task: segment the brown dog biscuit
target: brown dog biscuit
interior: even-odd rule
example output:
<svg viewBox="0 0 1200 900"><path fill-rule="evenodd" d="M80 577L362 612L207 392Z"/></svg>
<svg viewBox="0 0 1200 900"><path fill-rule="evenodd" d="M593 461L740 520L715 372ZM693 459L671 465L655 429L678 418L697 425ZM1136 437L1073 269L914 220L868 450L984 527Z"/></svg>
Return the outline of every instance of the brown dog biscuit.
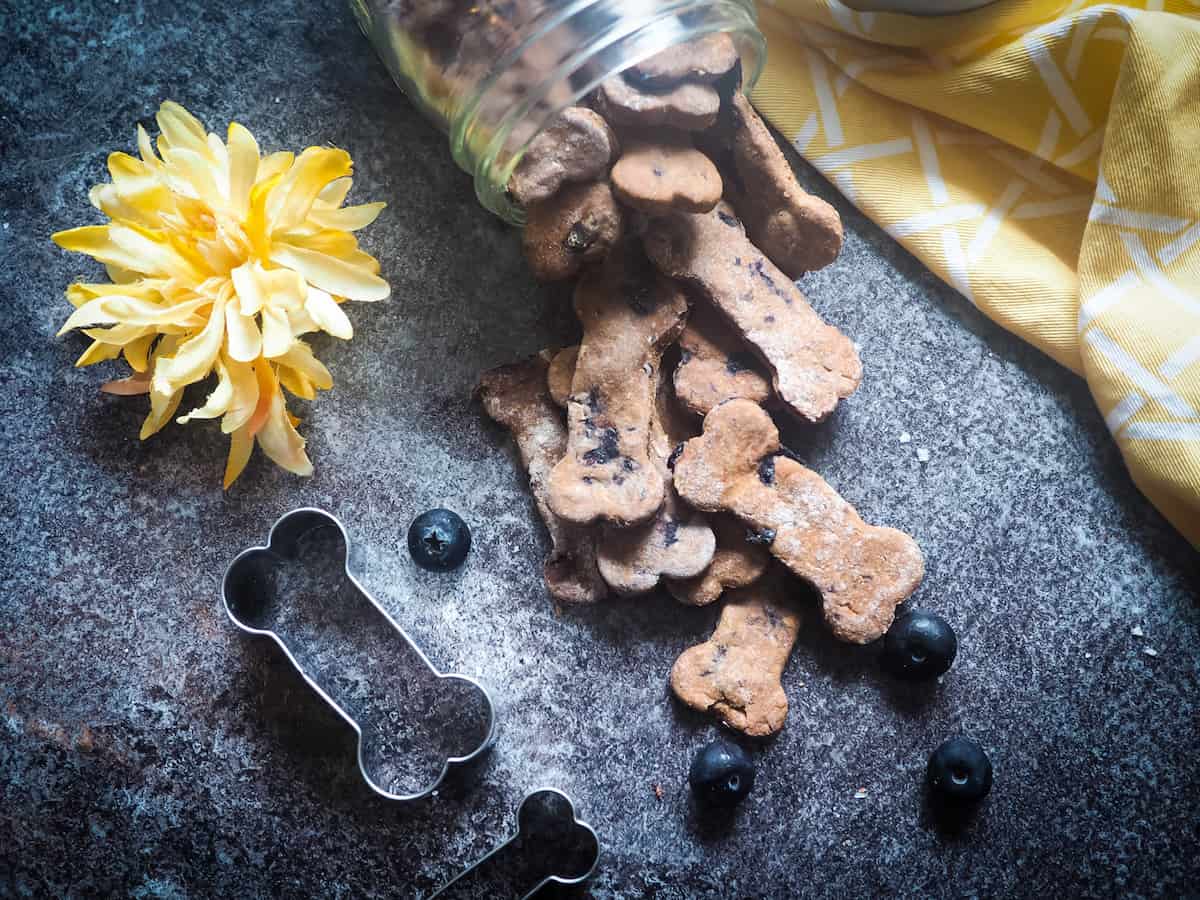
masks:
<svg viewBox="0 0 1200 900"><path fill-rule="evenodd" d="M694 433L694 429L684 429L679 415L674 408L675 400L665 367L660 366L655 403L655 410L650 429L649 456L667 484L664 501L654 518L648 522L631 528L606 528L598 541L598 565L601 575L613 590L622 595L642 594L653 590L663 578L690 578L698 575L710 565L715 551L715 537L705 516L680 501L671 485L672 476L668 463L675 446Z"/></svg>
<svg viewBox="0 0 1200 900"><path fill-rule="evenodd" d="M826 201L808 193L802 188L783 153L749 101L741 92L734 92L728 106L730 159L737 175L729 178L729 198L741 216L752 241L781 270L793 279L830 264L839 254L843 241L843 226L838 212Z"/></svg>
<svg viewBox="0 0 1200 900"><path fill-rule="evenodd" d="M922 555L914 539L896 529L867 525L845 500L817 474L781 453L778 430L769 416L758 404L734 399L716 408L705 418L703 435L686 442L674 468L674 483L681 497L701 510L730 512L749 525L770 547L771 554L821 592L824 617L837 637L853 643L867 643L883 635L892 623L896 607L916 589L925 573Z"/></svg>
<svg viewBox="0 0 1200 900"><path fill-rule="evenodd" d="M567 446L567 435L561 411L550 398L546 388L547 354L542 354L519 363L499 367L484 373L477 389L487 415L511 432L516 442L520 458L527 470L535 503L549 533L552 549L544 564L544 577L551 595L564 603L591 603L603 598L607 591L597 568L594 534L591 530L567 523L553 513L546 502L547 483L553 466L562 458Z"/></svg>
<svg viewBox="0 0 1200 900"><path fill-rule="evenodd" d="M623 214L606 181L587 184L567 185L549 199L529 206L527 210L527 222L522 237L523 252L535 277L541 281L562 280L574 275L585 262L602 259L620 238L623 228Z"/></svg>
<svg viewBox="0 0 1200 900"><path fill-rule="evenodd" d="M644 138L631 140L611 172L613 188L619 200L634 208L649 213L665 213L674 210L689 212L703 212L712 209L720 199L722 190L721 178L714 164L685 137L677 134L663 134L652 139Z"/></svg>
<svg viewBox="0 0 1200 900"><path fill-rule="evenodd" d="M694 709L715 714L727 725L747 735L759 737L774 734L782 728L787 715L788 701L781 684L781 677L800 628L801 615L789 602L787 577L782 573L770 573L753 585L730 592L715 630L708 641L690 648L680 655L671 670L670 685L677 698Z"/></svg>
<svg viewBox="0 0 1200 900"><path fill-rule="evenodd" d="M717 122L721 106L720 95L712 86L687 82L659 91L638 88L618 75L603 82L596 95L596 105L605 118L615 125L643 128L665 127L691 131L707 130Z"/></svg>
<svg viewBox="0 0 1200 900"><path fill-rule="evenodd" d="M738 62L738 53L730 36L725 33L712 33L696 39L669 47L627 70L625 78L637 85L660 89L684 81L710 83L719 79L730 71Z"/></svg>
<svg viewBox="0 0 1200 900"><path fill-rule="evenodd" d="M716 539L716 548L710 565L698 576L686 579L667 579L667 588L677 601L688 605L701 606L711 604L726 590L748 586L758 580L766 569L770 557L765 547L747 541L747 527L735 517L727 514L715 514L707 517Z"/></svg>
<svg viewBox="0 0 1200 900"><path fill-rule="evenodd" d="M619 152L617 138L603 117L586 107L569 107L533 139L509 180L508 189L512 197L524 207L546 200L558 192L564 183L592 181L602 178Z"/></svg>
<svg viewBox="0 0 1200 900"><path fill-rule="evenodd" d="M559 407L566 409L579 351L579 345L571 345L556 352L551 359L547 371L547 386L550 397Z"/></svg>
<svg viewBox="0 0 1200 900"><path fill-rule="evenodd" d="M656 274L645 260L635 242L628 242L609 255L602 269L585 273L576 286L574 304L584 332L567 407L569 436L567 452L550 475L548 502L556 514L579 525L602 520L622 526L648 521L663 503L666 482L649 457L649 431L654 402L655 375L662 350L677 337L687 312L687 301L677 284Z"/></svg>
<svg viewBox="0 0 1200 900"><path fill-rule="evenodd" d="M678 342L682 352L680 363L674 374L674 388L680 402L691 411L702 416L727 399L741 398L764 404L771 396L770 379L763 371L760 361L731 330L729 324L723 320L706 304L697 303Z"/></svg>
<svg viewBox="0 0 1200 900"><path fill-rule="evenodd" d="M854 346L840 331L822 321L790 278L784 275L751 243L729 206L723 203L704 215L677 214L653 220L643 234L646 252L663 273L691 284L712 303L772 370L774 392L797 416L812 422L821 421L833 412L839 399L851 395L861 380L862 366Z"/></svg>

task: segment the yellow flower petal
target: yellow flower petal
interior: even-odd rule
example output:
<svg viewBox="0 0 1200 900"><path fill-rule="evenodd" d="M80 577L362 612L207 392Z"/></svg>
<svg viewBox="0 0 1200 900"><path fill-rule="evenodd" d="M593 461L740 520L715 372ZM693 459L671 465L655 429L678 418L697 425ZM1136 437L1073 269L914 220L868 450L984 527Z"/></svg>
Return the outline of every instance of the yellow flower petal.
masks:
<svg viewBox="0 0 1200 900"><path fill-rule="evenodd" d="M286 311L275 306L269 305L262 308L262 355L268 359L280 356L286 353L292 345L294 339Z"/></svg>
<svg viewBox="0 0 1200 900"><path fill-rule="evenodd" d="M156 359L154 377L154 392L165 394L202 379L212 368L223 341L225 330L224 301L216 301L207 323L201 331L179 345L178 349L172 357Z"/></svg>
<svg viewBox="0 0 1200 900"><path fill-rule="evenodd" d="M166 177L173 190L201 201L211 210L224 208L225 202L214 176L214 171L208 159L202 154L188 148L172 148L164 151L164 161L166 165Z"/></svg>
<svg viewBox="0 0 1200 900"><path fill-rule="evenodd" d="M305 306L313 320L322 330L336 337L343 339L349 339L353 337L353 328L346 314L334 300L330 294L318 288L310 288Z"/></svg>
<svg viewBox="0 0 1200 900"><path fill-rule="evenodd" d="M207 398L205 404L180 417L176 420L178 424L184 424L193 419L208 419L220 417L226 413L234 395L234 389L228 371L219 357L215 362L215 367L218 379L217 385Z"/></svg>
<svg viewBox="0 0 1200 900"><path fill-rule="evenodd" d="M297 336L321 330L319 325L313 319L306 308L288 310L287 314L293 336ZM314 288L310 288L310 296L312 291L318 290Z"/></svg>
<svg viewBox="0 0 1200 900"><path fill-rule="evenodd" d="M304 450L306 442L297 432L288 417L282 392L277 388L271 400L266 419L256 436L259 445L270 459L287 470L299 475L307 476L312 474L313 467Z"/></svg>
<svg viewBox="0 0 1200 900"><path fill-rule="evenodd" d="M352 177L346 176L332 181L322 189L318 195L316 203L317 206L325 206L336 209L344 202L352 186Z"/></svg>
<svg viewBox="0 0 1200 900"><path fill-rule="evenodd" d="M302 308L307 298L308 287L304 279L297 272L280 268L281 269L260 270L257 274L260 287L266 298L266 305L288 310Z"/></svg>
<svg viewBox="0 0 1200 900"><path fill-rule="evenodd" d="M298 226L305 220L316 197L334 179L349 175L352 170L351 158L346 151L334 148L310 147L303 151L293 164L286 186L286 194L280 200L278 209L272 217L272 229L285 231Z"/></svg>
<svg viewBox="0 0 1200 900"><path fill-rule="evenodd" d="M91 188L88 195L89 202L111 219L135 222L145 225L153 225L157 223L143 216L137 208L127 203L121 196L115 185L111 184L99 184Z"/></svg>
<svg viewBox="0 0 1200 900"><path fill-rule="evenodd" d="M285 172L292 166L294 159L294 154L288 151L278 151L267 155L261 160L258 169L258 174L256 184L266 182Z"/></svg>
<svg viewBox="0 0 1200 900"><path fill-rule="evenodd" d="M202 298L171 306L165 306L137 297L117 295L110 295L97 298L79 307L66 321L58 333L58 337L74 329L93 326L104 323L119 323L127 325L146 326L188 323L199 309L212 301Z"/></svg>
<svg viewBox="0 0 1200 900"><path fill-rule="evenodd" d="M157 169L161 164L155 152L148 134L142 125L138 123L137 130L137 140L140 156L142 161L153 168Z"/></svg>
<svg viewBox="0 0 1200 900"><path fill-rule="evenodd" d="M256 262L248 262L232 270L231 277L241 310L244 315L253 316L262 308L265 303L266 299L260 287L257 272L260 268Z"/></svg>
<svg viewBox="0 0 1200 900"><path fill-rule="evenodd" d="M163 214L174 210L174 203L169 190L160 175L161 165L156 160L153 166L125 153L111 153L108 159L108 167L114 188L124 204L135 210L138 219L156 223L160 221Z"/></svg>
<svg viewBox="0 0 1200 900"><path fill-rule="evenodd" d="M320 209L314 206L309 212L308 221L326 229L338 229L346 231L355 231L370 225L387 205L383 201L347 207L339 209Z"/></svg>
<svg viewBox="0 0 1200 900"><path fill-rule="evenodd" d="M195 275L194 268L164 242L152 239L146 233L125 225L96 225L72 229L52 234L52 240L64 249L87 254L101 262L130 272L191 278Z"/></svg>
<svg viewBox="0 0 1200 900"><path fill-rule="evenodd" d="M100 362L113 359L120 355L122 349L121 345L108 344L94 340L89 347L76 361L74 365L81 368Z"/></svg>
<svg viewBox="0 0 1200 900"><path fill-rule="evenodd" d="M345 261L358 251L358 243L354 235L348 232L322 229L318 231L286 233L275 237L275 246L285 244L302 249L322 253Z"/></svg>
<svg viewBox="0 0 1200 900"><path fill-rule="evenodd" d="M242 427L231 434L230 448L223 480L223 487L227 490L240 475L249 461L255 440L248 428Z"/></svg>
<svg viewBox="0 0 1200 900"><path fill-rule="evenodd" d="M333 379L327 368L320 361L315 358L309 345L302 341L296 340L285 354L279 357L276 361L282 369L286 367L294 370L304 375L317 389L328 390L333 386Z"/></svg>
<svg viewBox="0 0 1200 900"><path fill-rule="evenodd" d="M109 295L133 296L161 303L162 297L161 290L168 287L168 282L163 280L145 279L135 284L85 283L74 283L68 286L66 294L68 300L73 306L78 307L97 297Z"/></svg>
<svg viewBox="0 0 1200 900"><path fill-rule="evenodd" d="M148 372L148 356L150 348L157 336L154 332L150 332L137 339L126 344L122 349L123 355L135 373L142 374Z"/></svg>
<svg viewBox="0 0 1200 900"><path fill-rule="evenodd" d="M203 154L207 153L206 131L201 123L181 105L172 101L163 101L155 118L161 132L160 145L164 140L170 148L187 148Z"/></svg>
<svg viewBox="0 0 1200 900"><path fill-rule="evenodd" d="M386 281L361 267L324 254L282 243L272 246L270 259L277 264L297 271L312 285L333 294L359 301L376 301L384 299L389 295L390 289Z"/></svg>
<svg viewBox="0 0 1200 900"><path fill-rule="evenodd" d="M260 152L257 143L250 131L235 122L230 124L228 131L229 173L229 205L239 216L244 216L249 208L250 194L258 174Z"/></svg>
<svg viewBox="0 0 1200 900"><path fill-rule="evenodd" d="M307 400L315 400L316 394L314 386L303 374L293 369L281 366L278 371L278 376L280 384L294 395Z"/></svg>
<svg viewBox="0 0 1200 900"><path fill-rule="evenodd" d="M177 409L182 397L182 389L167 393L160 393L152 387L150 394L151 400L151 411L143 423L139 436L141 440L145 440L157 432L166 424Z"/></svg>
<svg viewBox="0 0 1200 900"><path fill-rule="evenodd" d="M232 360L225 360L233 392L228 409L220 424L224 433L233 433L247 424L254 413L259 401L259 383L253 365Z"/></svg>
<svg viewBox="0 0 1200 900"><path fill-rule="evenodd" d="M264 180L262 174L267 162L266 158L259 166L259 180L251 190L249 209L244 220L243 229L256 255L261 256L265 255L269 248L268 217L267 209L270 199L283 176L278 174Z"/></svg>
<svg viewBox="0 0 1200 900"><path fill-rule="evenodd" d="M130 342L140 338L152 329L143 326L119 324L108 328L85 328L83 333L94 340L115 347L122 348ZM119 355L115 351L114 356Z"/></svg>
<svg viewBox="0 0 1200 900"><path fill-rule="evenodd" d="M262 348L262 338L253 316L242 314L238 304L232 302L227 304L225 309L228 349L229 354L232 359L243 362L250 362L259 356Z"/></svg>

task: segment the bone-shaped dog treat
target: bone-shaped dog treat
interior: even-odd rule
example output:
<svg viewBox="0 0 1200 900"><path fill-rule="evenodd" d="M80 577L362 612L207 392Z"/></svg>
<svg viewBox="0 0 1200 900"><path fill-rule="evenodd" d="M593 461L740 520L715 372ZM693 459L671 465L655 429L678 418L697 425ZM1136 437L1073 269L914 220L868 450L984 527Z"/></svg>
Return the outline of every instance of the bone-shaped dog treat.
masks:
<svg viewBox="0 0 1200 900"><path fill-rule="evenodd" d="M630 68L626 73L626 77L635 84L658 89L684 81L711 83L721 78L737 64L739 58L732 39L725 33L713 33L690 41L674 45Z"/></svg>
<svg viewBox="0 0 1200 900"><path fill-rule="evenodd" d="M634 209L654 214L668 213L674 210L689 212L702 212L712 209L722 196L722 182L716 166L701 152L693 147L687 137L673 132L652 137L627 138L627 145L621 157L611 171L613 190L621 201Z"/></svg>
<svg viewBox="0 0 1200 900"><path fill-rule="evenodd" d="M668 486L663 504L651 521L631 528L605 528L598 542L598 565L601 575L612 589L622 595L644 594L656 588L663 577L690 578L704 571L712 560L715 548L715 538L705 516L682 503L671 486L672 474L667 464L672 452L681 441L695 433L694 429L687 428L675 406L669 375L660 367L656 391L655 410L650 429L649 456Z"/></svg>
<svg viewBox="0 0 1200 900"><path fill-rule="evenodd" d="M760 361L732 331L728 323L720 318L706 303L696 303L678 342L683 354L674 375L674 385L677 398L691 411L702 416L725 400L741 398L763 403L769 399L771 392L769 377L763 373Z"/></svg>
<svg viewBox="0 0 1200 900"><path fill-rule="evenodd" d="M544 577L551 596L565 603L591 603L603 598L607 592L597 568L594 534L590 530L565 522L552 512L546 500L547 485L553 466L561 460L567 447L567 435L561 410L552 401L547 390L547 353L517 363L499 367L483 374L478 389L486 414L513 433L522 463L527 469L536 505L549 533L552 549L544 564Z"/></svg>
<svg viewBox="0 0 1200 900"><path fill-rule="evenodd" d="M630 84L620 76L615 76L602 84L596 95L596 105L603 116L615 125L645 128L676 128L687 131L707 129L717 121L721 102L719 92L709 85L685 82L660 91L643 90Z"/></svg>
<svg viewBox="0 0 1200 900"><path fill-rule="evenodd" d="M789 604L788 579L781 573L770 573L753 585L730 592L714 633L708 641L690 648L677 659L670 676L670 685L677 698L690 707L718 715L728 726L751 736L765 736L777 732L784 724L789 705L780 680L801 624L801 614Z"/></svg>
<svg viewBox="0 0 1200 900"><path fill-rule="evenodd" d="M677 337L687 312L687 302L678 285L657 275L641 254L636 242L627 242L609 255L603 269L586 273L577 284L573 304L584 329L568 406L568 445L566 454L550 474L548 503L558 516L580 525L602 520L622 526L648 521L663 503L666 483L648 454L649 428L653 410L655 375L662 349Z"/></svg>
<svg viewBox="0 0 1200 900"><path fill-rule="evenodd" d="M911 537L893 528L871 526L818 475L782 453L779 434L769 415L758 404L734 399L717 407L705 418L703 434L687 442L675 465L674 482L681 497L701 510L731 512L770 542L770 552L796 574L814 585L821 594L824 616L837 638L854 643L867 643L883 635L892 623L896 607L915 590L924 575L922 552Z"/></svg>
<svg viewBox="0 0 1200 900"><path fill-rule="evenodd" d="M726 590L748 586L758 580L766 570L770 557L766 547L747 541L747 527L735 517L727 514L718 514L707 517L716 538L716 548L710 565L700 575L686 579L666 579L667 588L677 601L688 605L701 606L711 604Z"/></svg>
<svg viewBox="0 0 1200 900"><path fill-rule="evenodd" d="M772 370L775 393L799 417L816 423L831 414L839 399L851 395L861 380L862 366L853 344L840 331L822 321L793 282L755 248L729 206L723 202L709 213L700 215L676 214L655 219L647 227L644 237L646 252L663 273L692 285L719 310Z"/></svg>
<svg viewBox="0 0 1200 900"><path fill-rule="evenodd" d="M564 183L593 181L603 177L619 150L617 138L603 117L586 107L569 107L558 116L556 120L534 138L509 180L508 189L513 198L524 207L546 200L558 192Z"/></svg>
<svg viewBox="0 0 1200 900"><path fill-rule="evenodd" d="M717 161L725 180L726 196L742 218L751 241L781 270L792 279L826 266L838 256L843 242L843 227L839 214L830 204L804 190L770 132L746 97L739 91L734 91L725 101L717 126L704 135L701 147Z"/></svg>
<svg viewBox="0 0 1200 900"><path fill-rule="evenodd" d="M532 204L527 209L527 223L522 235L523 252L535 278L541 281L563 280L574 275L584 263L602 259L621 237L623 223L623 214L606 181L587 184L567 185L547 200Z"/></svg>
<svg viewBox="0 0 1200 900"><path fill-rule="evenodd" d="M556 352L551 359L547 372L547 386L551 399L561 408L566 409L568 402L579 352L579 345L571 345Z"/></svg>

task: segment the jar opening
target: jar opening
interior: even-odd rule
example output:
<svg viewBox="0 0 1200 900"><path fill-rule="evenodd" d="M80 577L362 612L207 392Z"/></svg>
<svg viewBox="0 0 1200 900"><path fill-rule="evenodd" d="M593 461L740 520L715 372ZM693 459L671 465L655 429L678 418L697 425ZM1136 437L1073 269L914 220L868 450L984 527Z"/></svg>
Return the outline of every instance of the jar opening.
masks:
<svg viewBox="0 0 1200 900"><path fill-rule="evenodd" d="M450 144L456 162L474 177L477 196L483 206L512 224L523 224L524 214L506 193L509 178L530 143L563 109L581 102L604 81L671 46L717 32L730 33L741 58L744 91L751 91L765 62L765 42L757 27L753 3L747 0L687 0L650 4L628 0L581 0L550 9L537 21L528 23L523 41L501 57L450 119Z"/></svg>

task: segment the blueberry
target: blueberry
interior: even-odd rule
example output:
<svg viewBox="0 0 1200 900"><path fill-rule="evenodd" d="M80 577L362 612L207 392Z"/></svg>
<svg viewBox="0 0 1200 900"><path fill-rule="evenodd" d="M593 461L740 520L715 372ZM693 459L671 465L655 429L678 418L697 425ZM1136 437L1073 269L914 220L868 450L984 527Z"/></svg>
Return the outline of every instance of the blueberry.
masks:
<svg viewBox="0 0 1200 900"><path fill-rule="evenodd" d="M707 806L727 808L735 806L752 790L755 774L753 761L747 752L737 745L725 740L717 740L703 747L693 759L689 774L689 784L698 801Z"/></svg>
<svg viewBox="0 0 1200 900"><path fill-rule="evenodd" d="M957 639L950 624L935 614L915 610L904 615L895 622L884 637L882 660L883 667L897 677L906 680L928 680L938 677L949 669L957 654Z"/></svg>
<svg viewBox="0 0 1200 900"><path fill-rule="evenodd" d="M993 779L993 770L989 757L979 744L965 737L955 737L946 741L938 747L930 757L927 768L927 777L933 799L943 805L953 807L969 806L982 800L990 791Z"/></svg>
<svg viewBox="0 0 1200 900"><path fill-rule="evenodd" d="M407 537L409 551L415 562L423 568L435 570L447 570L460 566L471 547L471 536L469 528L459 515L443 507L424 512L414 520L409 529Z"/></svg>

